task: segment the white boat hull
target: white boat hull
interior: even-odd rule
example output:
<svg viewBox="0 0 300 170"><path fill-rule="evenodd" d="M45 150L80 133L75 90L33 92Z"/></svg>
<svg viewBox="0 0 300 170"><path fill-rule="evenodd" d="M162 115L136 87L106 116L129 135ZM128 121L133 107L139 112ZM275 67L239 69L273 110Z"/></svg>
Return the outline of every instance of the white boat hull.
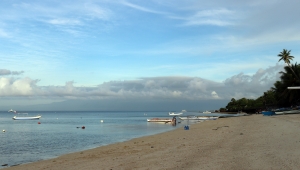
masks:
<svg viewBox="0 0 300 170"><path fill-rule="evenodd" d="M218 117L178 117L182 120L214 120L218 119Z"/></svg>
<svg viewBox="0 0 300 170"><path fill-rule="evenodd" d="M203 120L215 120L219 118L217 117L198 117L198 119Z"/></svg>
<svg viewBox="0 0 300 170"><path fill-rule="evenodd" d="M169 111L169 115L172 116L178 116L184 114L182 113L170 113Z"/></svg>
<svg viewBox="0 0 300 170"><path fill-rule="evenodd" d="M287 110L283 111L275 111L275 114L296 114L300 113L300 110Z"/></svg>
<svg viewBox="0 0 300 170"><path fill-rule="evenodd" d="M170 116L177 116L182 115L182 113L169 113Z"/></svg>
<svg viewBox="0 0 300 170"><path fill-rule="evenodd" d="M19 116L15 116L11 119L16 120L34 120L39 119L42 117L40 116L26 117Z"/></svg>
<svg viewBox="0 0 300 170"><path fill-rule="evenodd" d="M172 122L172 119L161 119L156 118L152 119L147 119L147 122Z"/></svg>

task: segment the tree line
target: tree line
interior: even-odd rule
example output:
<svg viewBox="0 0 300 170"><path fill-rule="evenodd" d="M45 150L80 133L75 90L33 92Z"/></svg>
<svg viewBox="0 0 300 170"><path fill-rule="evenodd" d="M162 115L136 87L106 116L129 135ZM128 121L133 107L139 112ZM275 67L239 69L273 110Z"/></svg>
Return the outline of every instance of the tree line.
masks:
<svg viewBox="0 0 300 170"><path fill-rule="evenodd" d="M254 113L259 111L273 108L290 107L296 106L300 104L300 90L292 90L287 87L291 87L300 86L300 65L296 63L292 64L291 62L295 56L291 56L291 50L283 49L283 51L278 54L279 60L278 62L283 61L288 65L285 66L283 71L279 72L280 76L280 80L276 81L272 87L261 95L261 96L256 99L252 99L242 98L237 100L232 98L225 108L220 108L220 112L234 112L243 111L249 113Z"/></svg>

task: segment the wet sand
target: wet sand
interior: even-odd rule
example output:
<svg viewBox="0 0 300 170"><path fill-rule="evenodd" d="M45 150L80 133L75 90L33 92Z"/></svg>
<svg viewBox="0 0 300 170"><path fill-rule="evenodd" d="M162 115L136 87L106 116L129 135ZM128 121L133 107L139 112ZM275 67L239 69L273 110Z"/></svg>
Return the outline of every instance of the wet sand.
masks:
<svg viewBox="0 0 300 170"><path fill-rule="evenodd" d="M89 150L64 155L53 159L45 160L27 164L4 168L6 170L84 170L88 169L119 170L126 170L139 169L143 170L164 169L170 170L173 169L206 170L216 169L229 170L238 169L299 169L300 165L300 115L291 115L269 116L255 115L239 117L221 118L217 120L209 121L191 125L189 131L182 128L168 132L150 136L138 138L128 141L109 145Z"/></svg>

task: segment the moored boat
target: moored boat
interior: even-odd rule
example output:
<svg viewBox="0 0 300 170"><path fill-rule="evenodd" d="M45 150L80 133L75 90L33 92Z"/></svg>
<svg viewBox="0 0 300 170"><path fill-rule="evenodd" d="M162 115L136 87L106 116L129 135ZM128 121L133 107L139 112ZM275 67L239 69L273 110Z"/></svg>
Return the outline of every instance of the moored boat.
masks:
<svg viewBox="0 0 300 170"><path fill-rule="evenodd" d="M41 115L31 116L28 115L28 113L17 113L19 114L15 116L11 119L16 120L34 120L42 118L41 117Z"/></svg>
<svg viewBox="0 0 300 170"><path fill-rule="evenodd" d="M153 118L151 119L147 119L147 122L167 122L165 123L169 122L172 122L172 119L167 119L157 118Z"/></svg>
<svg viewBox="0 0 300 170"><path fill-rule="evenodd" d="M207 114L212 113L209 111L205 111L202 113Z"/></svg>
<svg viewBox="0 0 300 170"><path fill-rule="evenodd" d="M169 112L169 115L174 116L182 115L184 113L177 113L171 112L173 113Z"/></svg>

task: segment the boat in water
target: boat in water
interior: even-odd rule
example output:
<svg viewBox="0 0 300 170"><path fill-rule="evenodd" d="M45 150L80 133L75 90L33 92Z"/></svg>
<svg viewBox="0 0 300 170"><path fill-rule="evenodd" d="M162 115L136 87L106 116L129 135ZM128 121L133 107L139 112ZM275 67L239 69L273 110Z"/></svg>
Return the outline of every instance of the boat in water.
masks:
<svg viewBox="0 0 300 170"><path fill-rule="evenodd" d="M31 116L28 115L28 113L19 113L11 119L16 120L34 120L42 118L41 117L41 115Z"/></svg>
<svg viewBox="0 0 300 170"><path fill-rule="evenodd" d="M185 112L187 111L185 110L180 111L182 112L177 113L173 112L169 112L169 115L172 116L177 116L181 115Z"/></svg>
<svg viewBox="0 0 300 170"><path fill-rule="evenodd" d="M150 119L147 119L147 122L166 122L164 123L172 122L172 119L158 118L154 118Z"/></svg>
<svg viewBox="0 0 300 170"><path fill-rule="evenodd" d="M212 113L209 111L205 111L202 113L207 114Z"/></svg>
<svg viewBox="0 0 300 170"><path fill-rule="evenodd" d="M173 113L169 112L170 117L171 116L176 116L184 114L182 113L177 113L171 112Z"/></svg>

